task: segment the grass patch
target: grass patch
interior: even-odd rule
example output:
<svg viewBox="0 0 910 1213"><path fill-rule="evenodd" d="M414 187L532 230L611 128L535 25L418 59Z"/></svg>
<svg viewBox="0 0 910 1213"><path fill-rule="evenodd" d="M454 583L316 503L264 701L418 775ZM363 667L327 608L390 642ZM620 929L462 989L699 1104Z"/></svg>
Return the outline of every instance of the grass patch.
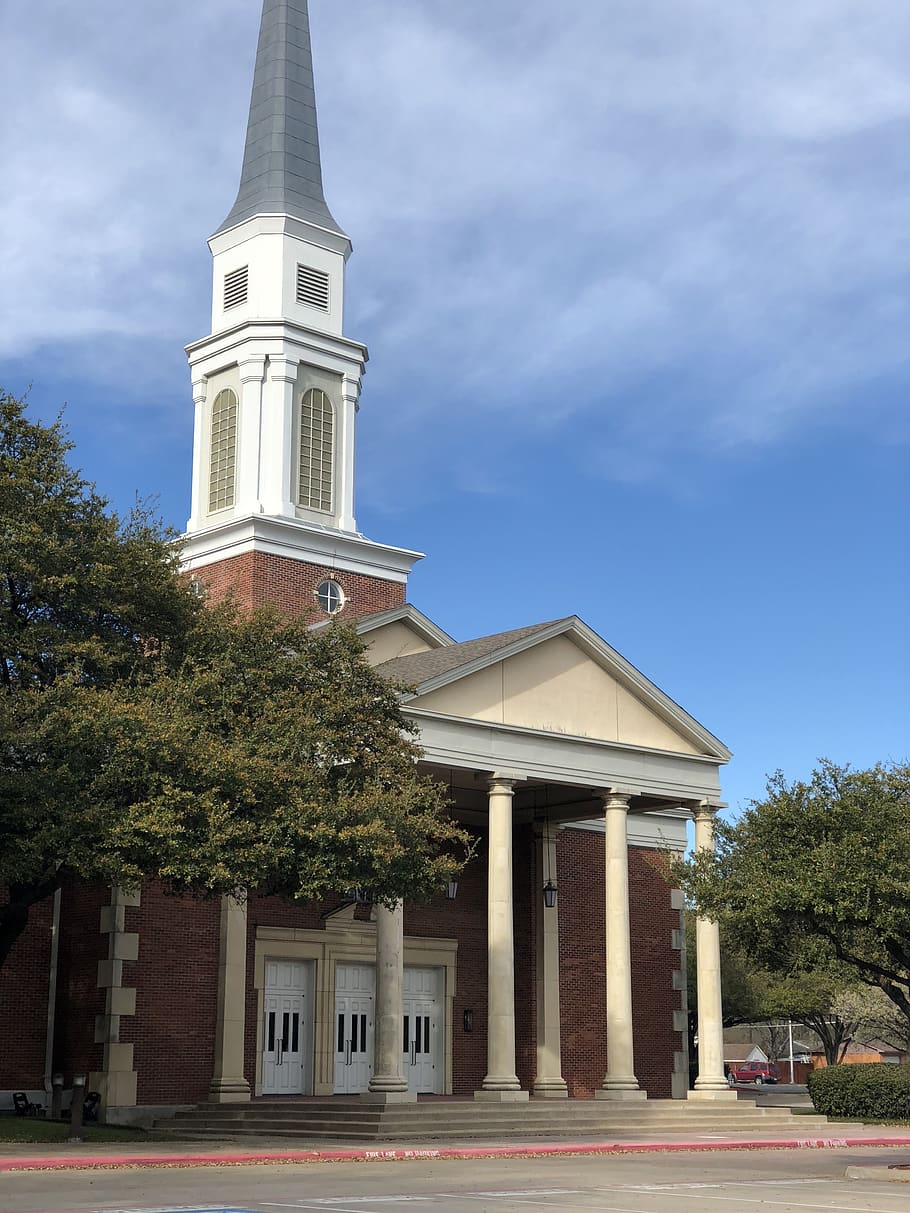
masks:
<svg viewBox="0 0 910 1213"><path fill-rule="evenodd" d="M40 1118L0 1116L0 1142L43 1143L65 1143L71 1134L69 1122L51 1121ZM85 1144L109 1142L142 1142L149 1139L145 1130L114 1126L92 1125L83 1126L82 1135Z"/></svg>

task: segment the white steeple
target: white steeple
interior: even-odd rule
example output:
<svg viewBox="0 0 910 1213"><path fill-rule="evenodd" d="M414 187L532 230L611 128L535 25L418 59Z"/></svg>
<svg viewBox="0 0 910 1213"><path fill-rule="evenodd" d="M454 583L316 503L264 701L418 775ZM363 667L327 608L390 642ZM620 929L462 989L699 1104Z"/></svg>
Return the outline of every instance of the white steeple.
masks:
<svg viewBox="0 0 910 1213"><path fill-rule="evenodd" d="M185 543L186 565L193 569L252 550L403 581L419 554L372 543L358 533L354 513L354 446L356 415L367 354L366 347L343 336L345 266L352 244L330 213L323 194L307 0L264 0L240 188L232 210L208 243L213 255L212 334L187 347L196 409L192 502Z"/></svg>

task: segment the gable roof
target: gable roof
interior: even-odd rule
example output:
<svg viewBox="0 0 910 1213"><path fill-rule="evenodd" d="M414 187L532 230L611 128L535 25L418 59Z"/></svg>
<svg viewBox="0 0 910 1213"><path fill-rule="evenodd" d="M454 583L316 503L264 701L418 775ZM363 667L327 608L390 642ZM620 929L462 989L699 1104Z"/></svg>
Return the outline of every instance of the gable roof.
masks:
<svg viewBox="0 0 910 1213"><path fill-rule="evenodd" d="M521 642L551 627L550 622L531 626L482 637L466 642L456 643L426 652L389 660L376 667L380 672L399 681L418 686L420 692L425 692L429 687L422 685L440 676L454 672L462 677L466 667L471 667L471 673L477 659L501 654L517 642Z"/></svg>
<svg viewBox="0 0 910 1213"><path fill-rule="evenodd" d="M359 617L353 621L359 635L363 635L394 622L405 622L434 649L443 646L455 646L455 640L409 602L403 605Z"/></svg>
<svg viewBox="0 0 910 1213"><path fill-rule="evenodd" d="M414 686L415 690L405 701L424 695L559 636L568 636L584 652L667 723L711 756L725 763L732 757L731 751L718 739L608 644L576 615L492 635L426 652L389 660L377 666L377 670L391 679Z"/></svg>

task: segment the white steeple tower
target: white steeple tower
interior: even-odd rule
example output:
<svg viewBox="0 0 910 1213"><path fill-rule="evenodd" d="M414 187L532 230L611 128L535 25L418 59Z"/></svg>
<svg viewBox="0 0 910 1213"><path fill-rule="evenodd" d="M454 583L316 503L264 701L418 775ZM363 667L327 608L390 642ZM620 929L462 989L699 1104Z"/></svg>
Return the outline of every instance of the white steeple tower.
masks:
<svg viewBox="0 0 910 1213"><path fill-rule="evenodd" d="M367 348L343 336L344 274L352 243L330 214L323 192L307 0L264 0L241 182L234 207L208 243L213 255L212 334L187 347L196 409L191 515L185 540L185 564L220 593L232 580L223 563L245 557L239 580L256 579L249 605L274 599L270 582L296 580L300 607L337 602L318 579L327 574L354 614L403 602L406 578L419 554L370 542L358 533L354 513L354 446L356 417ZM276 572L275 560L307 566ZM250 566L250 553L274 558L270 565L260 559Z"/></svg>

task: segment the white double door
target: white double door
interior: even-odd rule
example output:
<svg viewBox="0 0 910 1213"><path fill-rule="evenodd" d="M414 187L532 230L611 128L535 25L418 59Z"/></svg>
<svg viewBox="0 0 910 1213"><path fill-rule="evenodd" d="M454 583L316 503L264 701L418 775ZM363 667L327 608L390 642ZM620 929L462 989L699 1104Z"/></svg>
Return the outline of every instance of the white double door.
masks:
<svg viewBox="0 0 910 1213"><path fill-rule="evenodd" d="M338 965L336 969L335 1044L335 1094L356 1094L366 1091L373 1071L374 1043L375 968L371 965ZM402 1073L407 1078L409 1089L417 1093L441 1093L444 1089L444 1073L441 1059L443 1043L439 970L405 968L402 1028Z"/></svg>
<svg viewBox="0 0 910 1213"><path fill-rule="evenodd" d="M311 1061L313 1054L313 962L288 961L266 959L265 972L262 1079L262 1094L304 1094L312 1091Z"/></svg>

